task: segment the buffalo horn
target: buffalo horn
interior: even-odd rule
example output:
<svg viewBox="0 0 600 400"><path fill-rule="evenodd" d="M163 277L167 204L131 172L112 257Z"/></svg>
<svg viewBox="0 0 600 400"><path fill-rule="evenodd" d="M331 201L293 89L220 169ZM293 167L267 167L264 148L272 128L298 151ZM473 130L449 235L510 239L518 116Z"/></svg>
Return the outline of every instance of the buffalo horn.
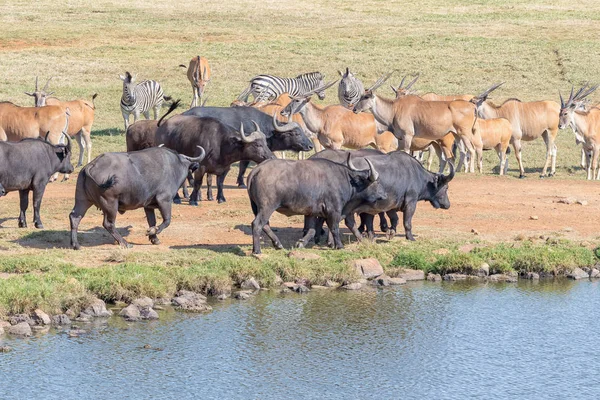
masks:
<svg viewBox="0 0 600 400"><path fill-rule="evenodd" d="M272 118L273 124L274 127L277 132L287 132L297 127L300 128L299 124L293 121L280 126L278 123L276 116L277 112L275 111L273 114Z"/></svg>
<svg viewBox="0 0 600 400"><path fill-rule="evenodd" d="M443 184L447 184L454 178L455 174L455 169L454 164L452 161L448 161L450 170L449 174L445 176L443 174L441 179Z"/></svg>
<svg viewBox="0 0 600 400"><path fill-rule="evenodd" d="M379 178L379 174L369 159L365 158L365 160L369 166L370 171L369 180L372 182L374 182L378 180Z"/></svg>
<svg viewBox="0 0 600 400"><path fill-rule="evenodd" d="M70 153L71 151L71 140L69 136L69 135L64 132L62 134L65 136L67 144L66 145L67 148Z"/></svg>
<svg viewBox="0 0 600 400"><path fill-rule="evenodd" d="M206 153L205 152L204 148L200 146L195 146L199 148L201 152L199 156L195 157L189 157L185 155L180 155L191 163L196 162L200 163L204 158Z"/></svg>
<svg viewBox="0 0 600 400"><path fill-rule="evenodd" d="M257 123L253 120L251 122L253 123L255 127L255 131L250 134L250 135L246 136L243 129L243 124L241 124L240 132L242 137L242 141L246 143L250 143L265 136L264 135L261 131Z"/></svg>
<svg viewBox="0 0 600 400"><path fill-rule="evenodd" d="M348 152L347 163L349 169L353 171L359 171L354 165L351 160L351 154L352 153Z"/></svg>

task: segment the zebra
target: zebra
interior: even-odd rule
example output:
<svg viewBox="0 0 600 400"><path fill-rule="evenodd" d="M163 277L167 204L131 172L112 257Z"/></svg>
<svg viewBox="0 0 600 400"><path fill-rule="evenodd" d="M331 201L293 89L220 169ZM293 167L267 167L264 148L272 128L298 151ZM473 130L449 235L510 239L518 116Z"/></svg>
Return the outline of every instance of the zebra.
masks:
<svg viewBox="0 0 600 400"><path fill-rule="evenodd" d="M338 88L338 97L341 105L349 109L353 109L355 105L364 93L364 87L361 81L352 74L347 66L345 74L338 70L338 72L342 79L340 81Z"/></svg>
<svg viewBox="0 0 600 400"><path fill-rule="evenodd" d="M129 125L129 115L133 114L135 123L142 113L146 119L150 119L150 109L154 110L154 118L156 121L160 109L164 100L171 100L170 96L164 96L163 91L159 83L153 80L145 80L135 85L135 79L128 71L124 76L120 74L120 78L123 82L123 91L120 103L121 110L124 120L125 130L126 132Z"/></svg>
<svg viewBox="0 0 600 400"><path fill-rule="evenodd" d="M237 98L246 102L251 93L255 99L268 100L272 100L284 93L288 93L292 97L302 96L311 91L324 85L324 75L319 72L312 72L299 75L295 78L283 78L271 75L259 75L255 77L250 81L250 85ZM322 101L325 97L325 90L315 92Z"/></svg>

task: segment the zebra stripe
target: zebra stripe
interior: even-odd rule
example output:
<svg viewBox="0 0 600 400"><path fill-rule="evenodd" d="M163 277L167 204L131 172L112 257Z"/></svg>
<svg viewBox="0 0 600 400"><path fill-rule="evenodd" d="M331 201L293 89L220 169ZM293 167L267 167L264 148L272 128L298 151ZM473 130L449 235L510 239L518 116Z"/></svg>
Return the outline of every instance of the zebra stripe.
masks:
<svg viewBox="0 0 600 400"><path fill-rule="evenodd" d="M359 101L360 97L364 94L364 87L361 81L357 78L350 74L344 76L341 80L338 87L338 97L341 105L347 108L353 108L355 104Z"/></svg>
<svg viewBox="0 0 600 400"><path fill-rule="evenodd" d="M259 75L253 78L250 82L250 93L254 94L255 98L260 97L265 100L274 99L286 92L292 96L303 96L307 93L320 86L324 85L324 78L322 74L318 72L313 72L302 74L294 78L283 78L271 75Z"/></svg>
<svg viewBox="0 0 600 400"><path fill-rule="evenodd" d="M161 107L164 100L164 96L163 91L159 83L153 80L145 80L136 85L130 84L124 84L122 97L120 102L121 110L129 114L133 113L138 115L146 112L155 107Z"/></svg>

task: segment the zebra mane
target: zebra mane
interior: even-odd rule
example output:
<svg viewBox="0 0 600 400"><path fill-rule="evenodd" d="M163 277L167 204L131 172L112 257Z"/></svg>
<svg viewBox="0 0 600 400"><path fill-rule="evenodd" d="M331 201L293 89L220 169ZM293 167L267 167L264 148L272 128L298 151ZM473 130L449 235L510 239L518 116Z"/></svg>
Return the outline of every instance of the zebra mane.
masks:
<svg viewBox="0 0 600 400"><path fill-rule="evenodd" d="M315 71L317 72L312 72L301 74L296 77L296 79L299 79L303 77L313 77L319 79L323 79L323 74L319 73L321 72Z"/></svg>

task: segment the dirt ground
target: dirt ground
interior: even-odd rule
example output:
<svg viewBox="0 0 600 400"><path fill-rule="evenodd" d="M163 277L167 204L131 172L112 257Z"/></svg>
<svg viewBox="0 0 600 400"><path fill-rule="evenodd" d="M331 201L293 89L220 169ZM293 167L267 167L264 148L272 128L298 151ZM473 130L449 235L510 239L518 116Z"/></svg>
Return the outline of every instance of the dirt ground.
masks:
<svg viewBox="0 0 600 400"><path fill-rule="evenodd" d="M533 176L523 179L489 176L467 176L463 174L456 177L450 185L449 195L452 205L449 210L435 210L428 203L420 202L413 221L413 231L418 238L437 239L477 238L486 241L511 241L520 236L552 235L577 240L593 240L599 237L596 217L600 210L600 187L594 182L567 180L555 178L541 180ZM250 225L252 217L246 191L234 186L235 173L226 179L225 195L228 201L222 205L204 200L197 208L186 204L174 205L171 226L160 236L162 243L158 246L150 246L145 233L147 226L143 209L117 216L117 225L127 240L135 245L143 245L143 251L189 248L198 246L214 249L251 245ZM15 191L0 200L0 247L6 253L21 253L24 249L40 251L50 248L69 248L68 215L73 205L76 175L69 182L49 184L42 205L42 217L46 230L39 234L32 226L32 211L28 211L28 229L17 229L18 195ZM90 209L80 226L80 241L89 257L93 258L98 249L103 253L116 248L108 234L102 227L102 215L97 209ZM301 233L302 217L289 218L276 214L270 221L286 247L291 247ZM569 198L576 203L566 205L559 200ZM350 233L345 230L347 243ZM584 200L585 206L575 202ZM404 230L399 226L399 235ZM394 240L404 240L399 236Z"/></svg>

